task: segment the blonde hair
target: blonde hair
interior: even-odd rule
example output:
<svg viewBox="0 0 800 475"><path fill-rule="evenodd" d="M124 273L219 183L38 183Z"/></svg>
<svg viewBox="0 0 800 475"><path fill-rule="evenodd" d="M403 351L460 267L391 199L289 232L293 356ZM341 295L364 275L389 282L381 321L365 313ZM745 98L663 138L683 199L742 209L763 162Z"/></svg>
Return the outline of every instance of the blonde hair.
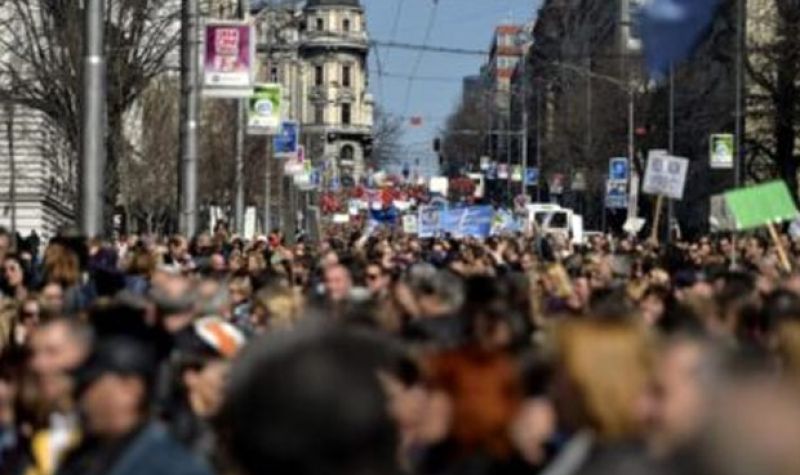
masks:
<svg viewBox="0 0 800 475"><path fill-rule="evenodd" d="M572 320L562 323L556 331L557 359L565 376L573 387L576 396L577 424L584 428L592 429L601 440L610 441L632 438L641 434L642 422L638 409L649 383L651 360L650 345L644 327L627 320L593 320Z"/></svg>

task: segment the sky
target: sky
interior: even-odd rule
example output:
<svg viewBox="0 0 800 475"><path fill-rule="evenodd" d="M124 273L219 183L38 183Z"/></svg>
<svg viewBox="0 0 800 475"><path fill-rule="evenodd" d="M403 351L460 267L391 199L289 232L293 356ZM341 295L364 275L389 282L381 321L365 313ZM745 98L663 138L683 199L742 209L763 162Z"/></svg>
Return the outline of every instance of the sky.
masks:
<svg viewBox="0 0 800 475"><path fill-rule="evenodd" d="M424 175L435 173L435 159L432 149L432 141L460 100L463 76L478 74L485 57L477 55L443 54L382 47L370 51L369 62L371 89L377 103L391 113L404 118L405 130L403 141L406 156L413 169L415 159L420 158L420 173ZM496 24L507 22L522 23L532 19L541 0L437 0L407 0L361 0L367 12L369 35L375 41L421 44L437 47L451 47L473 50L488 50ZM421 127L411 127L408 119L413 116L421 116L423 122ZM416 79L412 81L407 80L412 74ZM378 60L383 74L379 75Z"/></svg>

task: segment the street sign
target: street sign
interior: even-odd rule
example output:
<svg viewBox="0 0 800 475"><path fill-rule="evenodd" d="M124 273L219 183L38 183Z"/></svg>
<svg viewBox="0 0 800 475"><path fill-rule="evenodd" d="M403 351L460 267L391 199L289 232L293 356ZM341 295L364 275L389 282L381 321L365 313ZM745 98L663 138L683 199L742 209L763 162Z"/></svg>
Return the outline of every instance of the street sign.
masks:
<svg viewBox="0 0 800 475"><path fill-rule="evenodd" d="M280 84L271 84L256 84L254 88L253 95L249 98L248 117L248 134L253 135L266 135L276 133L280 127L282 100L282 89Z"/></svg>
<svg viewBox="0 0 800 475"><path fill-rule="evenodd" d="M282 121L279 132L273 137L274 155L278 158L296 155L298 151L299 126L297 122L291 121Z"/></svg>
<svg viewBox="0 0 800 475"><path fill-rule="evenodd" d="M607 179L606 186L605 206L609 209L626 209L628 206L628 201L627 184L623 182L608 180Z"/></svg>
<svg viewBox="0 0 800 475"><path fill-rule="evenodd" d="M255 63L255 37L253 25L247 22L235 21L210 20L206 22L204 31L205 47L203 58L203 95L210 97L237 98L247 99L253 94L253 67Z"/></svg>
<svg viewBox="0 0 800 475"><path fill-rule="evenodd" d="M525 171L525 184L528 186L534 185L538 185L539 179L539 169L535 167L528 167Z"/></svg>
<svg viewBox="0 0 800 475"><path fill-rule="evenodd" d="M627 183L629 178L629 162L627 158L623 157L617 157L609 159L609 181L618 182L623 182Z"/></svg>
<svg viewBox="0 0 800 475"><path fill-rule="evenodd" d="M689 165L689 159L667 155L655 155L651 153L648 159L643 186L643 192L653 195L659 195L680 201L683 197L687 173Z"/></svg>
<svg viewBox="0 0 800 475"><path fill-rule="evenodd" d="M734 134L715 134L710 136L710 167L713 169L734 169L734 157L735 153L734 138Z"/></svg>
<svg viewBox="0 0 800 475"><path fill-rule="evenodd" d="M511 180L514 182L521 182L523 178L522 167L519 165L515 165L512 167L511 174Z"/></svg>

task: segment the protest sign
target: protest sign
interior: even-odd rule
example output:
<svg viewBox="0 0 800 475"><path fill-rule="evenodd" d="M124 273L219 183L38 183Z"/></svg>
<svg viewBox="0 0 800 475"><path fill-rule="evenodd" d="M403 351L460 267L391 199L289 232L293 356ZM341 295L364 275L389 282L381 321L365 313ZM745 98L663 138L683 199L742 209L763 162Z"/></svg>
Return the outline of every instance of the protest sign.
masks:
<svg viewBox="0 0 800 475"><path fill-rule="evenodd" d="M682 200L683 196L689 163L689 159L674 156L651 153L648 159L643 186L643 191L649 194L663 196L677 200Z"/></svg>

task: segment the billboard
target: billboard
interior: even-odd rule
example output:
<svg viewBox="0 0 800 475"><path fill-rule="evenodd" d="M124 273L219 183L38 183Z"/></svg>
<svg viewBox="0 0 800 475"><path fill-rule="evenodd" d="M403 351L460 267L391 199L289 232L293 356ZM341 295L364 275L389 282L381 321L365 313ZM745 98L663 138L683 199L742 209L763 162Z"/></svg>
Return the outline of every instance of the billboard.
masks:
<svg viewBox="0 0 800 475"><path fill-rule="evenodd" d="M282 96L282 88L280 84L269 83L267 84L255 84L253 94L249 99L248 114L248 133L251 135L265 135L277 133L280 128L281 122Z"/></svg>
<svg viewBox="0 0 800 475"><path fill-rule="evenodd" d="M282 121L278 133L274 136L273 141L274 153L276 157L286 157L298 155L299 150L299 124L294 121Z"/></svg>
<svg viewBox="0 0 800 475"><path fill-rule="evenodd" d="M249 98L253 92L253 73L255 64L255 38L253 26L247 22L208 20L204 28L204 37L205 45L203 57L203 94L212 97L235 98Z"/></svg>

